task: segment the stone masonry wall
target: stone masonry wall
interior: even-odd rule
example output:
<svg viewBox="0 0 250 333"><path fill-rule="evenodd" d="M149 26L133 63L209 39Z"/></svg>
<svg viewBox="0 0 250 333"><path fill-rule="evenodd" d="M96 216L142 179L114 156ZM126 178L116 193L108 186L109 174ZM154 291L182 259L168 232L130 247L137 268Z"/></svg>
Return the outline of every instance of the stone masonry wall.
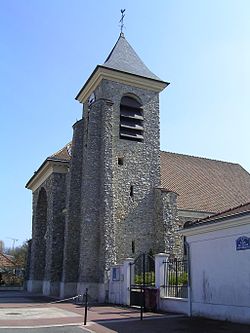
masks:
<svg viewBox="0 0 250 333"><path fill-rule="evenodd" d="M99 233L100 241L99 264L101 276L105 275L104 271L108 270L111 264L117 263L132 255L132 241L134 242L135 248L134 256L142 251L148 251L155 247L153 222L154 214L154 187L159 185L160 179L159 146L159 108L158 93L106 80L103 80L95 92L96 96L96 101L91 108L90 112L92 120L99 109L99 118L94 118L100 122L98 127L101 147L95 147L94 155L100 155L99 165L101 172L95 186L101 186L97 204L99 208L99 216L100 230L94 229ZM127 94L134 95L141 100L143 106L144 124L144 142L136 142L119 139L120 109L121 97ZM118 165L118 157L122 157L124 161L123 165ZM130 197L130 185L133 186L134 197Z"/></svg>
<svg viewBox="0 0 250 333"><path fill-rule="evenodd" d="M107 271L111 265L117 263L132 254L132 241L134 242L135 248L134 256L142 251L148 251L155 248L154 229L154 187L159 186L160 180L159 145L159 106L158 93L103 79L95 92L96 100L85 115L82 184L82 221L79 275L79 281L90 282L103 282ZM143 105L144 125L144 142L133 142L119 138L120 111L120 102L122 97L127 94L132 94L138 97ZM124 165L118 165L118 157L123 157ZM133 197L130 196L130 188L132 184L134 192Z"/></svg>
<svg viewBox="0 0 250 333"><path fill-rule="evenodd" d="M30 269L30 273L29 275L31 280L40 280L40 281L44 279L45 269L46 247L46 243L45 236L47 228L48 220L48 198L47 191L42 186L36 190L33 194L33 202L32 231L32 243L31 248Z"/></svg>
<svg viewBox="0 0 250 333"><path fill-rule="evenodd" d="M84 108L85 112L84 131L83 139L84 143L83 148L82 179L81 210L81 229L80 252L79 275L79 282L98 282L100 275L98 267L99 263L100 235L100 223L99 219L100 213L100 175L101 165L100 161L101 149L101 121L103 100L99 100L93 104L89 111L87 104Z"/></svg>
<svg viewBox="0 0 250 333"><path fill-rule="evenodd" d="M63 255L64 241L65 215L64 211L66 206L66 174L58 173L53 173L53 208L51 229L51 241L47 243L46 264L46 271L45 280L61 282L62 274Z"/></svg>
<svg viewBox="0 0 250 333"><path fill-rule="evenodd" d="M177 193L167 191L163 189L155 189L155 235L157 242L157 253L161 252L165 253L170 257L182 257L183 251L183 246L180 238L177 232L180 228L180 222L178 218L177 211L177 203L176 201L177 197Z"/></svg>
<svg viewBox="0 0 250 333"><path fill-rule="evenodd" d="M71 151L70 172L68 176L67 193L67 205L65 231L64 259L63 264L63 273L62 282L77 282L78 280L79 257L81 224L81 199L82 177L83 142L83 137L84 119L82 119L73 125L73 137Z"/></svg>
<svg viewBox="0 0 250 333"><path fill-rule="evenodd" d="M33 214L32 237L32 248L30 262L30 279L35 280L60 281L62 270L63 243L64 233L64 216L62 212L65 207L65 201L66 187L65 180L66 178L65 174L57 173L53 173L33 194Z"/></svg>

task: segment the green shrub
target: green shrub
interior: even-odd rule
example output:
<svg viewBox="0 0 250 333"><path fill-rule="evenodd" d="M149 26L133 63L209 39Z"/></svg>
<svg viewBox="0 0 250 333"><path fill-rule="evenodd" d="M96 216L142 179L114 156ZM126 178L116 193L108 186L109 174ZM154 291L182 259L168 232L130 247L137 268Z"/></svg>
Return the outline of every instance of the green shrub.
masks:
<svg viewBox="0 0 250 333"><path fill-rule="evenodd" d="M148 285L152 285L152 287L155 283L155 272L146 272L145 275L145 284ZM143 283L143 273L135 275L134 283L140 285L144 284Z"/></svg>
<svg viewBox="0 0 250 333"><path fill-rule="evenodd" d="M188 284L188 273L186 272L184 272L180 274L179 273L176 280L176 276L175 272L173 272L169 274L167 284L170 285L177 285L184 286Z"/></svg>

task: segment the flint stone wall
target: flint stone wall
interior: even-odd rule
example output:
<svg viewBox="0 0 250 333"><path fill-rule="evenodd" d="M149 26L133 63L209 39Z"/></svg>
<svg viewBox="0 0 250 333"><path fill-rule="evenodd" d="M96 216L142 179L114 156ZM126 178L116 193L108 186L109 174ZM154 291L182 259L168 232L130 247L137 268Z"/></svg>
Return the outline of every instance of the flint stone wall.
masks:
<svg viewBox="0 0 250 333"><path fill-rule="evenodd" d="M67 184L67 200L66 211L65 234L64 254L63 263L63 271L62 282L78 282L79 257L81 224L81 200L82 178L83 141L83 137L84 119L79 120L73 126L73 137L71 151L70 171L68 175Z"/></svg>
<svg viewBox="0 0 250 333"><path fill-rule="evenodd" d="M142 251L148 251L155 248L154 211L154 188L160 184L159 123L159 106L158 93L106 80L103 80L95 92L96 100L90 108L89 112L85 112L85 117L82 184L82 221L80 267L80 281L104 282L105 278L105 272L109 271L110 266L121 261L126 257L138 254ZM144 124L144 142L136 142L125 140L119 138L120 113L120 102L122 97L128 94L138 96L143 106ZM124 165L118 165L118 157L123 157ZM133 196L130 196L130 186L133 186ZM135 246L135 253L132 253L132 240Z"/></svg>
<svg viewBox="0 0 250 333"><path fill-rule="evenodd" d="M62 210L65 208L66 188L66 174L54 173L47 178L47 179L33 194L33 215L31 255L30 260L30 280L60 281L62 270L63 249L64 239L64 231L65 217ZM41 196L43 196L43 199L41 203Z"/></svg>

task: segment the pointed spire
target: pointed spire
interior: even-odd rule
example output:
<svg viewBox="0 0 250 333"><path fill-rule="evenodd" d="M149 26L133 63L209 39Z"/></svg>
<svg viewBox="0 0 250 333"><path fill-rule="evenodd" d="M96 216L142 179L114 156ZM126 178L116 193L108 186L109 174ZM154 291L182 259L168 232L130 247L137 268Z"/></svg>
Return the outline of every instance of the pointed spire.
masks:
<svg viewBox="0 0 250 333"><path fill-rule="evenodd" d="M161 79L149 70L143 62L136 53L132 47L127 41L125 37L123 32L121 32L119 37L115 45L108 56L103 65L103 66L108 68L117 70L144 77L156 80L161 81Z"/></svg>
<svg viewBox="0 0 250 333"><path fill-rule="evenodd" d="M115 45L108 56L103 65L98 65L77 95L76 98L80 103L85 103L102 79L108 79L119 82L130 84L159 92L166 88L169 83L162 80L148 69L125 38L124 34L122 31Z"/></svg>

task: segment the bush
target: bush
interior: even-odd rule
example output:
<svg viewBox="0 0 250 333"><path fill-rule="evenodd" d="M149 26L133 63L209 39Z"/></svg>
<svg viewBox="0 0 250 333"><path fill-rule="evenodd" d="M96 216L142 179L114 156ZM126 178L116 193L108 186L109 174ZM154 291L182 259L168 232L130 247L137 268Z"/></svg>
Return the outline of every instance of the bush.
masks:
<svg viewBox="0 0 250 333"><path fill-rule="evenodd" d="M145 285L149 285L154 286L155 282L155 272L151 271L153 272L146 272L145 275ZM144 284L143 283L143 273L135 275L134 283L140 285Z"/></svg>
<svg viewBox="0 0 250 333"><path fill-rule="evenodd" d="M186 272L184 272L180 274L179 273L176 280L176 276L175 272L171 272L168 277L167 285L173 285L186 286L188 283L188 273Z"/></svg>
<svg viewBox="0 0 250 333"><path fill-rule="evenodd" d="M15 286L19 287L23 285L24 280L23 276L17 276L12 273L8 272L2 274L2 281L1 285L4 286Z"/></svg>

